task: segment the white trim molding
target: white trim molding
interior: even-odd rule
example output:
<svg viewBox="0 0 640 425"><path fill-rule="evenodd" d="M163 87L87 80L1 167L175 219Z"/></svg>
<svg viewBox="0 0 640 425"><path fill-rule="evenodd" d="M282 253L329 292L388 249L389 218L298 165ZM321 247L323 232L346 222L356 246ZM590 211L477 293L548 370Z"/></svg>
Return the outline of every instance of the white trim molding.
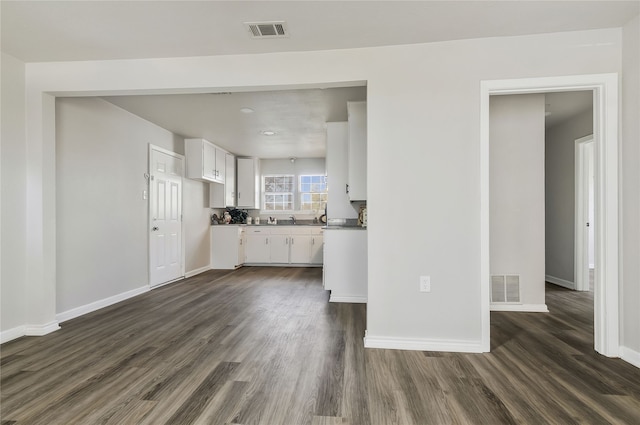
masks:
<svg viewBox="0 0 640 425"><path fill-rule="evenodd" d="M619 153L618 139L619 125L619 73L599 74L501 80L485 80L480 82L480 268L480 276L482 347L487 353L490 349L490 241L489 237L490 207L489 162L490 134L489 122L490 112L490 96L499 95L594 90L594 122L595 214L595 228L594 331L595 351L609 357L619 357L619 227L618 223Z"/></svg>
<svg viewBox="0 0 640 425"><path fill-rule="evenodd" d="M26 325L22 325L17 327L0 332L0 345L10 341L21 337L26 335Z"/></svg>
<svg viewBox="0 0 640 425"><path fill-rule="evenodd" d="M449 340L437 340L417 338L405 338L378 336L373 336L365 335L364 340L364 346L368 348L393 349L403 350L426 351L451 352L480 353L484 351L481 342Z"/></svg>
<svg viewBox="0 0 640 425"><path fill-rule="evenodd" d="M625 361L639 368L640 368L640 352L634 350L624 346L620 346L620 358Z"/></svg>
<svg viewBox="0 0 640 425"><path fill-rule="evenodd" d="M337 296L332 293L329 298L329 302L344 303L367 303L367 297L365 296L357 296L349 295L343 296L337 295Z"/></svg>
<svg viewBox="0 0 640 425"><path fill-rule="evenodd" d="M56 319L61 323L92 312L117 303L141 294L149 291L149 287L147 285L109 297L97 301L65 311L56 315Z"/></svg>
<svg viewBox="0 0 640 425"><path fill-rule="evenodd" d="M185 279L188 278L192 277L205 272L211 270L211 269L210 265L206 265L208 266L197 268L199 269L195 269L186 273L185 274Z"/></svg>
<svg viewBox="0 0 640 425"><path fill-rule="evenodd" d="M25 326L25 336L43 336L53 332L60 329L59 322L56 320L45 324L39 325L29 324Z"/></svg>
<svg viewBox="0 0 640 425"><path fill-rule="evenodd" d="M569 289L574 290L576 289L575 284L575 283L570 281L553 276L549 275L545 275L545 281L553 284Z"/></svg>
<svg viewBox="0 0 640 425"><path fill-rule="evenodd" d="M490 304L491 311L512 312L528 312L545 313L549 312L548 308L546 304Z"/></svg>

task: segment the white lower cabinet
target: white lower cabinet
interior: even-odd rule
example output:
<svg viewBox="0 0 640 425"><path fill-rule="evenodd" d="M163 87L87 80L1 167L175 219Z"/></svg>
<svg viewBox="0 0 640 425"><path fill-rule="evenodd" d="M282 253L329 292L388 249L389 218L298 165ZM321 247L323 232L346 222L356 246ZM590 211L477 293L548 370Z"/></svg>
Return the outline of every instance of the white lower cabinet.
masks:
<svg viewBox="0 0 640 425"><path fill-rule="evenodd" d="M240 226L228 225L219 225L215 226L211 226L211 254L210 267L213 269L234 269L242 265L245 261L245 235L244 228Z"/></svg>
<svg viewBox="0 0 640 425"><path fill-rule="evenodd" d="M246 246L246 264L294 264L321 265L323 260L323 229L319 227L285 226L261 227L247 227Z"/></svg>
<svg viewBox="0 0 640 425"><path fill-rule="evenodd" d="M262 228L246 228L246 235L245 258L245 263L269 263L270 261L269 233L268 229Z"/></svg>
<svg viewBox="0 0 640 425"><path fill-rule="evenodd" d="M290 244L290 263L295 264L323 264L323 229L319 228L313 228L311 229L292 229Z"/></svg>
<svg viewBox="0 0 640 425"><path fill-rule="evenodd" d="M313 264L317 264L322 265L324 260L323 253L324 255L324 238L322 229L318 229L318 233L312 234L311 244L311 248L310 263Z"/></svg>
<svg viewBox="0 0 640 425"><path fill-rule="evenodd" d="M324 259L323 276L324 290L331 290L330 302L366 303L368 294L367 253L367 231L362 229L331 229L324 232Z"/></svg>
<svg viewBox="0 0 640 425"><path fill-rule="evenodd" d="M289 264L289 245L290 237L289 233L284 231L280 229L272 229L269 242L270 254L270 263Z"/></svg>

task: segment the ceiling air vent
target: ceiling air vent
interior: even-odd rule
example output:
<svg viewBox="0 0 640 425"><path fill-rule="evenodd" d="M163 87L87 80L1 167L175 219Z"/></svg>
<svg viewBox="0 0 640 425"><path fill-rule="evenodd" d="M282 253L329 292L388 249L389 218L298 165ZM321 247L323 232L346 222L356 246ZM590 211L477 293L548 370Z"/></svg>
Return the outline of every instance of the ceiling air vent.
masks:
<svg viewBox="0 0 640 425"><path fill-rule="evenodd" d="M284 38L289 36L287 27L285 21L275 21L271 22L249 22L243 23L248 30L252 38L258 38L262 39L267 38Z"/></svg>

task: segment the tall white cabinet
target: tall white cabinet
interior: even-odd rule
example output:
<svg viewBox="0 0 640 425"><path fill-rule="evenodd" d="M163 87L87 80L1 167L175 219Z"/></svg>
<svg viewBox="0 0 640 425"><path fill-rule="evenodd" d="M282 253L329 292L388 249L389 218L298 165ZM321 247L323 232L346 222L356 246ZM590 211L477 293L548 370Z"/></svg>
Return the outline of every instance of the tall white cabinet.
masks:
<svg viewBox="0 0 640 425"><path fill-rule="evenodd" d="M367 198L367 186L366 182L367 170L367 121L366 102L362 101L347 103L348 117L348 177L347 181L348 187L348 196L351 201L365 201Z"/></svg>
<svg viewBox="0 0 640 425"><path fill-rule="evenodd" d="M260 183L259 158L237 158L237 207L247 209L260 209Z"/></svg>
<svg viewBox="0 0 640 425"><path fill-rule="evenodd" d="M343 219L354 219L358 218L358 212L351 203L347 192L348 172L348 139L349 135L348 122L327 122L326 164L328 189L327 208L327 218L332 219L336 218Z"/></svg>

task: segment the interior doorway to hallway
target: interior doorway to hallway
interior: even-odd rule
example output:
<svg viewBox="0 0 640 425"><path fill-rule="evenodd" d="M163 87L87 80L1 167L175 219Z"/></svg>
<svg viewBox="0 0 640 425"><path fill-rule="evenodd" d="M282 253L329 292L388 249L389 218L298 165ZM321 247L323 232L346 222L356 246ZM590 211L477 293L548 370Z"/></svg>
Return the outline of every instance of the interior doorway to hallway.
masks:
<svg viewBox="0 0 640 425"><path fill-rule="evenodd" d="M481 221L480 225L481 253L482 345L485 352L490 350L490 304L491 276L490 222L491 213L490 200L490 143L489 107L490 96L497 95L594 90L594 127L595 211L595 230L594 319L594 349L605 356L615 357L619 356L618 263L618 143L618 74L598 74L510 80L481 81L481 88L480 188L481 198Z"/></svg>

